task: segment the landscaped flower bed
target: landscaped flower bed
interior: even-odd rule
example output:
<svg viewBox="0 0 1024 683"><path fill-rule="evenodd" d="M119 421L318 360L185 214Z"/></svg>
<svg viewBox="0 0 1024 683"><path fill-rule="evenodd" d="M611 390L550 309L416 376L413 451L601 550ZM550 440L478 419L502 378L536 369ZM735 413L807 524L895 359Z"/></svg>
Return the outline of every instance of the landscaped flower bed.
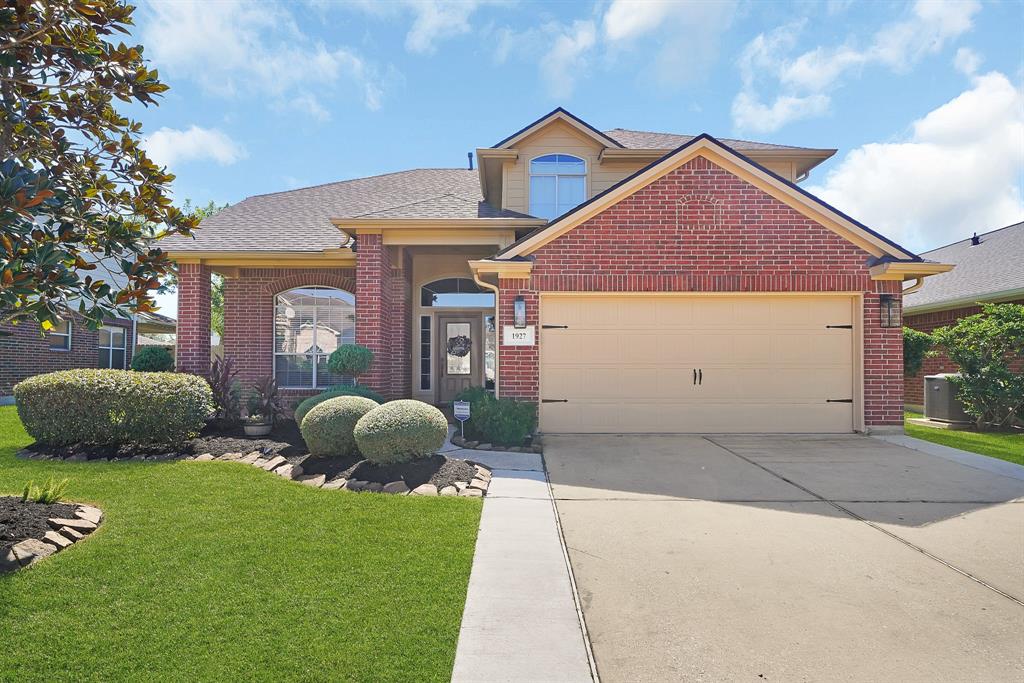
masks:
<svg viewBox="0 0 1024 683"><path fill-rule="evenodd" d="M268 470L313 486L317 483L330 489L337 489L402 493L419 490L416 494L477 496L485 494L487 486L479 487L490 480L489 470L470 461L452 458L437 454L412 462L386 466L375 465L359 456L340 458L315 458L311 456L294 421L285 419L277 424L271 434L263 437L247 437L240 426L223 430L211 424L196 438L187 441L179 448L126 446L100 446L81 444L57 447L33 444L17 453L20 458L104 462L118 460L131 461L198 460L241 461L265 467L271 461L275 462Z"/></svg>
<svg viewBox="0 0 1024 683"><path fill-rule="evenodd" d="M95 507L70 503L40 503L24 500L18 497L0 496L0 572L12 571L32 564L72 545L94 531L102 521L102 512Z"/></svg>

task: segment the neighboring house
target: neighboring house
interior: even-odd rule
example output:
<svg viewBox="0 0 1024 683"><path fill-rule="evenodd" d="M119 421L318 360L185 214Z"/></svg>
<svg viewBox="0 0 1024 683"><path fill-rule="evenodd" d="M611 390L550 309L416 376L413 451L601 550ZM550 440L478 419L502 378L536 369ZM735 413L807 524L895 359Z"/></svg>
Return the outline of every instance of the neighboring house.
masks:
<svg viewBox="0 0 1024 683"><path fill-rule="evenodd" d="M805 192L795 184L836 151L617 129L603 132L559 108L492 146L475 150L480 169L418 169L251 197L204 220L194 239L175 238L163 244L179 265L177 361L181 371L209 373L210 273L225 276L224 353L236 361L243 384L273 373L286 396L301 397L343 380L327 370L328 351L353 340L373 350L376 363L360 380L390 398L409 397L445 404L467 385L489 385L499 396L539 402L541 431L552 432L843 432L902 428L901 281L945 271L951 266L926 261Z"/></svg>
<svg viewBox="0 0 1024 683"><path fill-rule="evenodd" d="M953 324L959 319L980 312L980 303L1010 302L1024 305L1024 221L923 253L922 257L956 265L955 270L925 280L921 288L907 295L905 301L904 321L907 326L925 332ZM923 407L924 375L958 371L956 366L942 353L926 359L921 372L905 379L905 399L908 407L919 410ZM1024 364L1019 368L1024 371Z"/></svg>
<svg viewBox="0 0 1024 683"><path fill-rule="evenodd" d="M43 333L38 323L29 319L16 325L8 323L0 324L0 403L10 403L13 386L24 379L41 373L74 368L127 368L131 361L133 350L133 319L107 319L99 330L93 330L86 326L76 314L72 314L47 333Z"/></svg>
<svg viewBox="0 0 1024 683"><path fill-rule="evenodd" d="M140 349L146 346L154 346L164 348L173 354L175 349L176 319L154 312L137 314L136 337L136 347Z"/></svg>

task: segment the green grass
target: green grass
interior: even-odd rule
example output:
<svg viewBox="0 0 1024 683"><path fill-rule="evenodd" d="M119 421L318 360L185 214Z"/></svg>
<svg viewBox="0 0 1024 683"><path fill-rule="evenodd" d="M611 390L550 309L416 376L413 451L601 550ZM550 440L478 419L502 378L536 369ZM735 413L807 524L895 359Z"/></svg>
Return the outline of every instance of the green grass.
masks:
<svg viewBox="0 0 1024 683"><path fill-rule="evenodd" d="M441 681L450 679L481 507L480 500L400 497L316 490L237 463L61 463L15 459L12 454L30 442L12 407L0 408L0 494L15 494L29 480L69 477L68 500L97 504L107 514L104 523L90 538L28 569L0 576L0 680L150 681L251 680Z"/></svg>
<svg viewBox="0 0 1024 683"><path fill-rule="evenodd" d="M980 432L968 430L950 430L914 425L907 422L905 429L907 435L916 438L1024 465L1024 433L994 432ZM905 418L922 418L920 413L906 412Z"/></svg>

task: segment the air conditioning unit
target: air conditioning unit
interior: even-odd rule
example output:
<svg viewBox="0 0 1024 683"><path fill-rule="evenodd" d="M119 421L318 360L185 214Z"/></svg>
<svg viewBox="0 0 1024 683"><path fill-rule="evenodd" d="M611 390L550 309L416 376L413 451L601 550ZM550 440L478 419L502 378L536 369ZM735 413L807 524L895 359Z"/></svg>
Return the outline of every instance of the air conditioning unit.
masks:
<svg viewBox="0 0 1024 683"><path fill-rule="evenodd" d="M973 418L965 412L962 404L957 398L957 388L949 378L959 376L952 373L925 376L925 393L924 397L925 417L929 419L948 422L970 424L974 422Z"/></svg>

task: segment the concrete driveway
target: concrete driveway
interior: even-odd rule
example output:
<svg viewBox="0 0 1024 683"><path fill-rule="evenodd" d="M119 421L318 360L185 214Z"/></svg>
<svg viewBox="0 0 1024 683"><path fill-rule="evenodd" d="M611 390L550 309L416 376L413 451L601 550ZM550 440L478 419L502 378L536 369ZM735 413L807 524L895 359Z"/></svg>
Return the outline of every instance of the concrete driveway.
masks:
<svg viewBox="0 0 1024 683"><path fill-rule="evenodd" d="M603 681L677 681L681 680L1006 681L1024 677L1024 483L863 436L569 436L545 438L545 456L600 676Z"/></svg>

